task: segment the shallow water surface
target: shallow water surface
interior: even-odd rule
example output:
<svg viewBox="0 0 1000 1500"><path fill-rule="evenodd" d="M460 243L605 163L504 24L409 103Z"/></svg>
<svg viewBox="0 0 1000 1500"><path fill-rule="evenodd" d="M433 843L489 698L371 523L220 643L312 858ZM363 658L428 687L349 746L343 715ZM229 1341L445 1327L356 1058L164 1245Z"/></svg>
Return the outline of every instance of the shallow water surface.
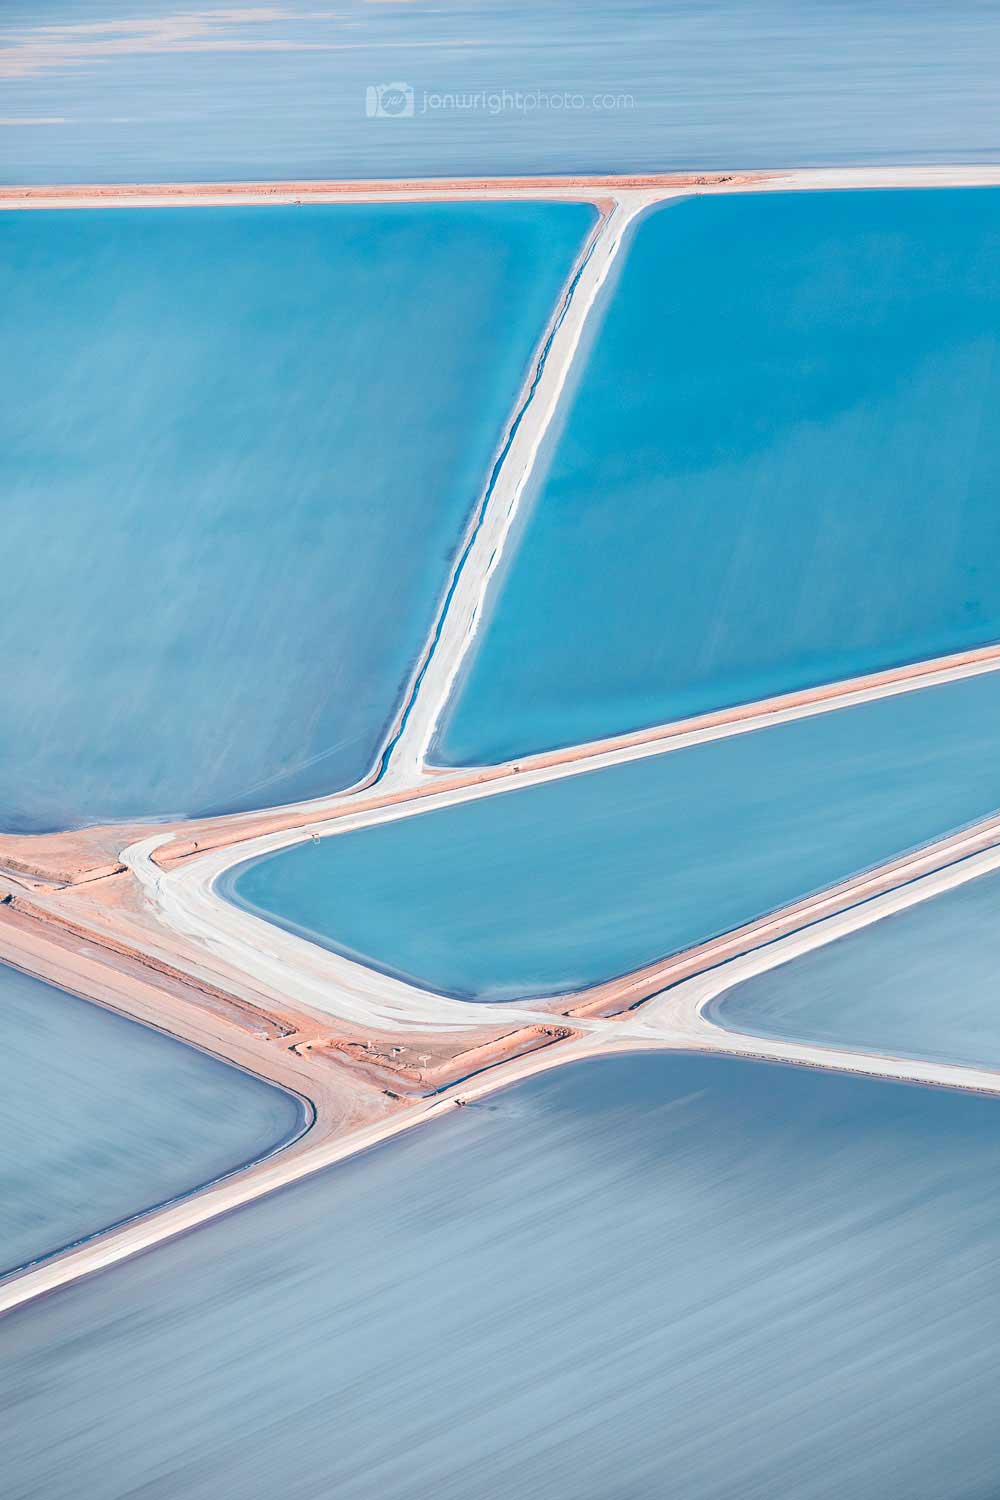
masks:
<svg viewBox="0 0 1000 1500"><path fill-rule="evenodd" d="M260 915L376 967L465 998L489 1001L569 990L611 977L724 931L992 812L1000 803L1000 673L990 673L527 788L294 847L235 868L219 883L222 892Z"/></svg>
<svg viewBox="0 0 1000 1500"><path fill-rule="evenodd" d="M348 785L369 772L446 584L449 569L531 360L594 212L588 205L493 203L71 211L0 214L0 521L4 538L0 756L0 829L27 832L126 818L224 812L306 798Z"/></svg>
<svg viewBox="0 0 1000 1500"><path fill-rule="evenodd" d="M992 1492L1000 1458L994 1392L1000 1238L1000 1113L994 1099L728 1059L661 1055L604 1060L538 1078L3 1319L0 1422L8 1500L153 1496L384 1500L618 1499L675 1495L691 1500L886 1500L981 1500Z"/></svg>
<svg viewBox="0 0 1000 1500"><path fill-rule="evenodd" d="M678 167L787 167L800 162L996 161L1000 140L995 61L1000 43L1000 15L987 0L711 0L436 0L376 5L367 0L310 0L307 6L180 5L177 0L4 0L0 18L5 113L0 123L0 178L15 182L122 181L341 176L345 177L638 170ZM369 117L368 88L401 79L414 88L412 115Z"/></svg>
<svg viewBox="0 0 1000 1500"><path fill-rule="evenodd" d="M434 756L448 765L497 761L993 642L1000 638L1000 430L992 415L1000 405L1000 189L794 193L693 199L666 205L640 222L516 551L493 592L491 611Z"/></svg>
<svg viewBox="0 0 1000 1500"><path fill-rule="evenodd" d="M303 1107L293 1096L170 1038L8 968L0 966L0 1139L0 1272L12 1269L194 1188L264 1154L297 1133L304 1123Z"/></svg>
<svg viewBox="0 0 1000 1500"><path fill-rule="evenodd" d="M734 986L714 1002L713 1011L720 1024L742 1032L904 1056L1000 1068L1000 873L991 873L936 896Z"/></svg>

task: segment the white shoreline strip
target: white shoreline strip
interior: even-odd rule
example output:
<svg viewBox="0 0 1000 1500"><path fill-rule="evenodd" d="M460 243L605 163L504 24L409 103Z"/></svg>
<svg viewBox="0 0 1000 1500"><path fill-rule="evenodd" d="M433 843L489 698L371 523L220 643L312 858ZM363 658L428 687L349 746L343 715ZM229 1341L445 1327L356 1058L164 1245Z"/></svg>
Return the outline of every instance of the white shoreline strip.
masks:
<svg viewBox="0 0 1000 1500"><path fill-rule="evenodd" d="M485 485L473 507L425 639L411 669L406 689L379 748L378 758L365 784L393 782L397 761L402 767L410 739L419 732L410 724L411 714L420 717L419 703L426 691L427 676L433 681L432 661L448 638L448 622L461 595L463 575L479 566L483 534L489 534L494 526L498 491L502 491L511 460L524 427L530 424L539 390L545 388L551 356L558 350L562 325L571 318L581 282L585 281L592 257L597 254L614 211L598 210L598 217L579 249L540 338L533 349L531 361L490 462ZM418 780L423 766L414 765L413 776Z"/></svg>
<svg viewBox="0 0 1000 1500"><path fill-rule="evenodd" d="M380 784L388 788L416 783L423 775L428 747L463 661L476 634L486 593L501 559L526 486L562 396L589 317L619 253L629 224L642 210L663 197L683 196L682 191L664 194L640 191L616 194L614 206L600 226L559 325L555 328L539 378L496 477L477 533L457 579L425 669L399 735L393 745Z"/></svg>
<svg viewBox="0 0 1000 1500"><path fill-rule="evenodd" d="M512 1004L477 1004L440 995L355 962L243 910L219 895L214 887L220 872L247 856L228 847L169 872L161 871L151 857L170 834L153 836L123 851L122 858L132 871L161 924L208 951L218 959L300 1005L305 1004L335 1019L393 1033L476 1030L495 1023L510 1029L519 1025L552 1024L552 1014Z"/></svg>
<svg viewBox="0 0 1000 1500"><path fill-rule="evenodd" d="M759 191L920 188L972 187L1000 185L1000 163L989 164L901 165L814 168L772 169L774 173L769 179L736 184L731 191ZM727 191L726 186L722 184L716 191Z"/></svg>
<svg viewBox="0 0 1000 1500"><path fill-rule="evenodd" d="M710 1020L704 1013L714 1001L747 979L783 965L799 957L1000 868L1000 847L994 847L853 907L682 982L645 1002L622 1030L633 1047L638 1041L656 1045L689 1046L933 1085L1000 1092L1000 1070L912 1058L902 1054L883 1054L806 1042L785 1041L727 1029L720 1016Z"/></svg>

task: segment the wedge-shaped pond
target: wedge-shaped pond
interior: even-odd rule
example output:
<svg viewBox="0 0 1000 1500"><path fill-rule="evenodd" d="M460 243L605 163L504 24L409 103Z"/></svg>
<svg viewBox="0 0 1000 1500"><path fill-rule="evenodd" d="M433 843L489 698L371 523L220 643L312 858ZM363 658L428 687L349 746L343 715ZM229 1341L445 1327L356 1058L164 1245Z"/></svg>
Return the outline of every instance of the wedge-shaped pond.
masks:
<svg viewBox="0 0 1000 1500"><path fill-rule="evenodd" d="M546 1075L468 1109L4 1318L0 1429L8 1500L182 1496L187 1500L339 1499L550 1500L683 1496L687 1500L886 1500L978 1500L994 1493L1000 1458L994 1380L1000 1299L1000 1100L726 1058L674 1055L613 1058Z"/></svg>
<svg viewBox="0 0 1000 1500"><path fill-rule="evenodd" d="M0 1058L0 1273L20 1266L193 1189L263 1155L298 1133L305 1125L304 1106L290 1094L159 1033L5 967L0 967L0 1024L4 1040Z"/></svg>
<svg viewBox="0 0 1000 1500"><path fill-rule="evenodd" d="M221 880L220 891L264 917L377 968L465 999L496 1000L568 991L609 978L733 928L1000 808L1000 673L989 673L517 790L298 846L237 867Z"/></svg>
<svg viewBox="0 0 1000 1500"><path fill-rule="evenodd" d="M1000 1068L1000 873L986 874L740 983L713 1002L712 1013L719 1023L737 1031L901 1056Z"/></svg>
<svg viewBox="0 0 1000 1500"><path fill-rule="evenodd" d="M664 206L638 222L615 290L506 575L498 577L475 655L434 754L445 764L488 763L993 642L1000 637L1000 384L1000 190L974 190L795 193L692 199Z"/></svg>
<svg viewBox="0 0 1000 1500"><path fill-rule="evenodd" d="M73 211L0 214L0 517L4 546L0 756L0 829L30 832L113 819L228 811L306 798L348 785L369 772L394 715L519 392L595 210L585 205L496 203Z"/></svg>

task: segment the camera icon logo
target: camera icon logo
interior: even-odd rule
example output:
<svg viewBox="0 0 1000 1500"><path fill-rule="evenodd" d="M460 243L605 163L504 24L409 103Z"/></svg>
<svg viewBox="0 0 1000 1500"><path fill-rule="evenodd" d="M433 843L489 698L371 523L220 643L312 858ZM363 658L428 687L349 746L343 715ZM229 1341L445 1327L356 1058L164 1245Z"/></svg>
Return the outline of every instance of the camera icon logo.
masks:
<svg viewBox="0 0 1000 1500"><path fill-rule="evenodd" d="M414 117L414 90L411 85L400 82L370 85L366 88L365 110L368 118L392 117L403 118Z"/></svg>

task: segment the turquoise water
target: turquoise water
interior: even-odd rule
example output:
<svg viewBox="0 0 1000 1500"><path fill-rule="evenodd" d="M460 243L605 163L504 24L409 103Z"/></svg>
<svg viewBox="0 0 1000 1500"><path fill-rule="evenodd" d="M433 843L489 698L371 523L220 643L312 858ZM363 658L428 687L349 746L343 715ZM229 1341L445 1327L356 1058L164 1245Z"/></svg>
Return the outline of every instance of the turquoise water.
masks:
<svg viewBox="0 0 1000 1500"><path fill-rule="evenodd" d="M1000 1066L1000 874L990 874L935 897L735 986L715 1002L714 1013L721 1024L738 1031L968 1065Z"/></svg>
<svg viewBox="0 0 1000 1500"><path fill-rule="evenodd" d="M692 747L303 845L239 866L221 882L222 892L265 917L371 965L470 1000L495 1000L574 989L616 975L713 936L991 812L1000 805L1000 674L989 674Z"/></svg>
<svg viewBox="0 0 1000 1500"><path fill-rule="evenodd" d="M493 204L62 212L0 215L0 452L4 625L0 670L0 829L31 832L114 819L232 811L314 796L351 783L368 772L420 645L523 378L594 211L585 205Z"/></svg>
<svg viewBox="0 0 1000 1500"><path fill-rule="evenodd" d="M5 123L0 125L0 175L11 182L342 176L652 169L679 166L784 166L807 162L996 161L1000 155L1000 117L995 62L1000 44L1000 14L985 0L757 0L476 0L407 0L407 4L373 4L366 0L309 0L308 5L182 5L176 0L5 0L0 15ZM366 87L406 79L415 89L411 118L367 118ZM472 99L477 93L490 99L478 105L433 106L433 96Z"/></svg>
<svg viewBox="0 0 1000 1500"><path fill-rule="evenodd" d="M0 1420L7 1500L158 1497L318 1500L469 1500L637 1500L670 1495L690 1500L982 1500L994 1494L1000 1447L994 1416L1000 1234L1000 1115L997 1100L728 1059L678 1056L621 1057L548 1074L3 1319Z"/></svg>
<svg viewBox="0 0 1000 1500"><path fill-rule="evenodd" d="M4 1040L0 1060L0 1274L201 1185L267 1152L298 1132L304 1124L303 1106L291 1095L172 1039L5 967L0 967L0 1023Z"/></svg>
<svg viewBox="0 0 1000 1500"><path fill-rule="evenodd" d="M666 206L641 221L539 492L436 754L447 765L502 760L534 750L586 740L997 640L1000 634L1000 430L993 418L1000 397L1000 189L793 194L692 200Z"/></svg>

